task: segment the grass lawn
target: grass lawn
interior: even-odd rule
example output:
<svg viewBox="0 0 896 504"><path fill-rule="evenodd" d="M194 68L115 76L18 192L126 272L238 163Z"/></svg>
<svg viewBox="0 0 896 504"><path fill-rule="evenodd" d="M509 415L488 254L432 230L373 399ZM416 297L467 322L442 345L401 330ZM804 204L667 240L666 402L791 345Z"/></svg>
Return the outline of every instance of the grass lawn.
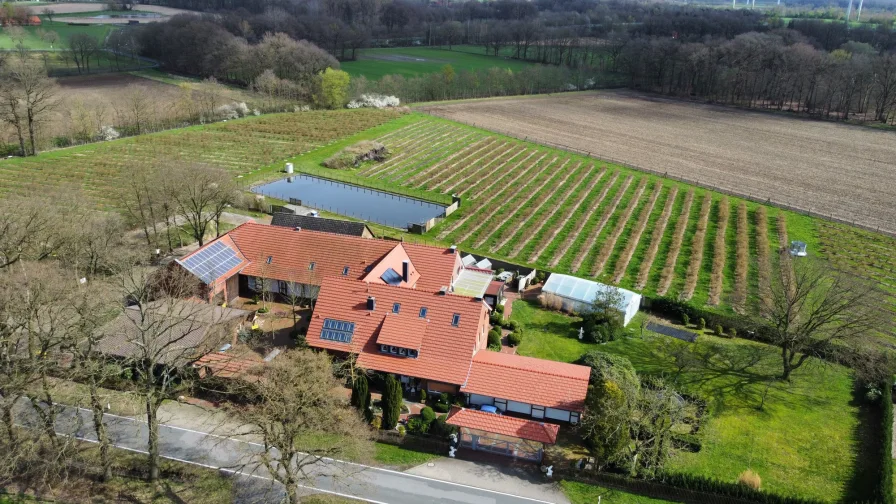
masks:
<svg viewBox="0 0 896 504"><path fill-rule="evenodd" d="M74 25L53 21L48 21L42 17L42 24L38 26L27 26L23 27L27 35L22 42L27 49L34 50L48 50L64 48L69 37L77 33L87 33L100 41L104 40L107 34L115 28L109 25ZM4 28L0 32L0 50L14 49L17 43L10 38ZM38 30L58 32L59 41L53 46L41 39Z"/></svg>
<svg viewBox="0 0 896 504"><path fill-rule="evenodd" d="M525 327L524 340L518 351L521 355L571 362L588 350L597 349L627 357L640 374L662 375L680 391L703 397L708 403L708 416L702 431L703 449L696 453L683 452L675 454L668 466L668 471L694 474L733 482L742 471L750 467L762 477L763 489L776 493L825 500L862 500L861 474L869 472L861 464L871 458L860 445L869 439L871 421L863 420L868 408L860 408L853 398L853 381L849 370L840 366L813 361L795 372L790 383L779 381L780 364L778 351L769 346L740 339L732 340L702 334L696 346L708 360L678 373L666 351L678 340L646 331L642 340L636 333L645 314L641 314L629 325L636 329L631 338L602 345L579 342L572 324L578 320L562 314L545 311L526 301L515 301L511 317Z"/></svg>
<svg viewBox="0 0 896 504"><path fill-rule="evenodd" d="M572 504L597 504L599 496L602 503L613 504L663 504L673 502L640 496L622 491L609 489L602 487L578 482L566 481L560 481L561 488Z"/></svg>
<svg viewBox="0 0 896 504"><path fill-rule="evenodd" d="M463 70L480 70L496 67L510 69L515 71L525 68L529 63L509 59L465 52L449 51L446 45L445 49L425 47L399 48L380 48L360 50L358 60L342 62L340 67L353 76L364 76L375 81L386 75L395 74L409 77L441 71L446 64L450 64L456 72Z"/></svg>
<svg viewBox="0 0 896 504"><path fill-rule="evenodd" d="M375 448L375 459L378 463L390 466L399 466L403 468L407 468L426 463L435 459L439 458L439 455L425 452L420 452L385 443L376 443Z"/></svg>

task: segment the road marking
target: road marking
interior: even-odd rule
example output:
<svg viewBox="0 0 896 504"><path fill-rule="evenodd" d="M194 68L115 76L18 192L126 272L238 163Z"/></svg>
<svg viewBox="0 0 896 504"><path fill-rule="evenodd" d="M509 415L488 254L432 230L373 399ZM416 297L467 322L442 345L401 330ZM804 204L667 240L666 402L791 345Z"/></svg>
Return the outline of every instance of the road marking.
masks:
<svg viewBox="0 0 896 504"><path fill-rule="evenodd" d="M327 457L321 457L321 459L344 464L357 466L372 470L420 479L460 487L511 497L542 504L556 504L552 502L490 489L414 474L371 466L354 462L340 460ZM167 424L160 424L160 427L164 427L189 432L200 435L213 437L217 438L264 448L262 444L209 433L171 425ZM144 420L138 420L134 418L105 413L104 416L119 418L146 424ZM92 414L92 410L85 408L74 406L76 409L88 412ZM377 501L372 501L368 500L367 502L375 503Z"/></svg>
<svg viewBox="0 0 896 504"><path fill-rule="evenodd" d="M282 485L282 483L272 478L223 467L219 467L160 454L160 458L174 461L186 464L220 471L242 476L254 478L277 483ZM298 487L317 492L335 495L356 500L359 500L373 504L390 504L388 503L374 500L363 497L301 484L296 484ZM148 455L147 451L114 444L110 445L116 448L132 452ZM99 444L99 441L87 438L76 436L70 436L79 440ZM69 435L57 432L57 434L68 437Z"/></svg>

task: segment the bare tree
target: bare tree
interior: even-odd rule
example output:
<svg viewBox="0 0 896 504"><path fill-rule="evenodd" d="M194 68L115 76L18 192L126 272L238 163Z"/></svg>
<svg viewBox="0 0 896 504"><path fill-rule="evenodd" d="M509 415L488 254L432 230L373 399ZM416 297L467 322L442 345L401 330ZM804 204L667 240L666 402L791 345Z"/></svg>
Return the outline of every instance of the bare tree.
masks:
<svg viewBox="0 0 896 504"><path fill-rule="evenodd" d="M802 366L810 357L823 355L834 350L833 343L855 342L873 331L880 311L875 310L873 304L877 294L873 288L846 274L834 271L811 258L805 258L793 262L792 273L775 276L770 295L765 300L763 324L772 344L781 348L782 364L782 379L788 380L792 372Z"/></svg>
<svg viewBox="0 0 896 504"><path fill-rule="evenodd" d="M159 479L160 464L159 429L159 409L165 400L173 399L185 388L189 386L189 379L181 371L185 365L197 359L219 345L226 337L217 324L221 318L220 308L188 299L196 294L197 283L194 277L184 270L177 268L165 270L164 277L140 267L133 267L119 275L120 293L132 303L121 316L101 330L101 345L105 346L111 344L124 351L122 366L133 373L135 387L144 404L149 433L147 445L149 474L150 481ZM198 347L192 340L197 332L209 330Z"/></svg>
<svg viewBox="0 0 896 504"><path fill-rule="evenodd" d="M99 48L99 43L97 39L86 33L76 33L69 37L68 42L68 51L76 65L79 73L85 72L90 73L90 60L95 55Z"/></svg>
<svg viewBox="0 0 896 504"><path fill-rule="evenodd" d="M61 226L57 217L56 210L62 210L57 205L64 206L72 200L57 193L50 193L45 195L8 195L0 200L0 270L8 268L22 260L41 260L48 257L59 249L66 237L65 228Z"/></svg>
<svg viewBox="0 0 896 504"><path fill-rule="evenodd" d="M225 209L236 201L238 197L238 190L230 174L223 170L201 164L183 164L177 167L183 175L174 180L170 180L166 187L166 193L176 204L177 212L190 225L193 236L198 242L200 246L204 244L210 226L214 225L217 235L220 236L220 219Z"/></svg>
<svg viewBox="0 0 896 504"><path fill-rule="evenodd" d="M47 17L48 21L52 22L52 18L55 14L55 10L51 8L47 7L42 8L42 13Z"/></svg>
<svg viewBox="0 0 896 504"><path fill-rule="evenodd" d="M372 432L355 409L332 391L341 385L333 374L331 361L326 354L307 350L295 350L286 353L260 368L257 373L245 375L237 382L232 391L249 402L249 406L232 406L231 409L240 420L248 434L258 436L265 450L246 463L263 466L276 481L284 486L289 504L298 504L300 500L298 485L313 485L316 478L322 471L335 480L347 476L359 466L337 463L333 459L367 460L373 453Z"/></svg>
<svg viewBox="0 0 896 504"><path fill-rule="evenodd" d="M49 78L44 67L35 61L13 59L0 73L0 111L4 120L16 129L22 155L37 154L37 144L36 135L39 124L46 120L50 112L58 105L57 94L58 90L55 79ZM25 140L27 135L30 152L26 147Z"/></svg>

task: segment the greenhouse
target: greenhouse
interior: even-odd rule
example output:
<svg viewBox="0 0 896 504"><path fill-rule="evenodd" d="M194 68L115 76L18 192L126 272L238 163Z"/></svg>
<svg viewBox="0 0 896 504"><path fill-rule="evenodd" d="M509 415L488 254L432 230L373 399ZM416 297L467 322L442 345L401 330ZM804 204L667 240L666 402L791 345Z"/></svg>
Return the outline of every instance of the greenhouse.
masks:
<svg viewBox="0 0 896 504"><path fill-rule="evenodd" d="M615 291L620 295L619 310L623 315L624 325L627 325L638 312L641 300L641 295L631 291L572 276L559 274L552 274L543 287L542 292L554 295L560 298L562 302L562 310L581 313L589 310L599 292L609 290Z"/></svg>

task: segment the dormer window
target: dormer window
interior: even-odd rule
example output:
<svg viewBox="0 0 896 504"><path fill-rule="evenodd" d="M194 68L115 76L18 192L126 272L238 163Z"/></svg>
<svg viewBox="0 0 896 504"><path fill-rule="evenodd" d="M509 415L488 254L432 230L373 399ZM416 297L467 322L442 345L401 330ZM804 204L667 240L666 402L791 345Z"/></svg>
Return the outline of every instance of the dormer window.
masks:
<svg viewBox="0 0 896 504"><path fill-rule="evenodd" d="M309 265L309 270L312 271L315 269L315 262L311 261Z"/></svg>
<svg viewBox="0 0 896 504"><path fill-rule="evenodd" d="M460 314L456 313L454 314L453 314L451 326L457 327L459 326L460 318Z"/></svg>
<svg viewBox="0 0 896 504"><path fill-rule="evenodd" d="M398 352L398 348L394 346L390 346L390 353L395 354L399 353Z"/></svg>
<svg viewBox="0 0 896 504"><path fill-rule="evenodd" d="M419 313L419 318L426 318L428 311L427 307L421 307Z"/></svg>
<svg viewBox="0 0 896 504"><path fill-rule="evenodd" d="M408 356L412 358L417 358L418 356L418 352L419 351L410 349L409 351L408 349Z"/></svg>
<svg viewBox="0 0 896 504"><path fill-rule="evenodd" d="M395 303L393 304L392 313L395 314L399 314L401 305L399 304L401 303Z"/></svg>
<svg viewBox="0 0 896 504"><path fill-rule="evenodd" d="M407 355L407 350L403 348L399 348L399 355L403 356Z"/></svg>
<svg viewBox="0 0 896 504"><path fill-rule="evenodd" d="M350 268L349 266L345 266L343 269L342 274L344 276L348 276Z"/></svg>

